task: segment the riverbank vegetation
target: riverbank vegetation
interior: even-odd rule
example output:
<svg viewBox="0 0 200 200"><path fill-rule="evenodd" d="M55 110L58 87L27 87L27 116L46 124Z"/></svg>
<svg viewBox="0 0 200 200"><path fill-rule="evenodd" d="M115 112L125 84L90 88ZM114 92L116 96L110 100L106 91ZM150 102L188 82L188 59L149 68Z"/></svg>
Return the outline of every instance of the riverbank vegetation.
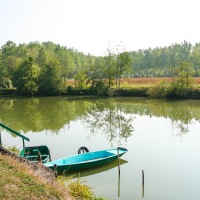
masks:
<svg viewBox="0 0 200 200"><path fill-rule="evenodd" d="M74 199L70 197L69 193L61 183L57 182L50 183L40 175L34 175L34 172L30 169L24 164L19 162L8 156L7 156L0 154L0 189L1 187L0 194L0 199L56 199L63 199L70 200Z"/></svg>
<svg viewBox="0 0 200 200"><path fill-rule="evenodd" d="M199 92L197 87L193 87L192 78L200 76L200 43L193 45L185 41L181 44L172 44L172 46L128 52L121 49L120 44L113 48L108 46L106 56L100 56L86 55L78 51L78 50L50 42L31 42L27 44L20 44L18 45L11 41L9 41L0 48L0 88L1 86L0 94L6 95L13 94L16 88L15 94L22 95L40 96L49 95L93 95L112 96L117 95L128 96L142 96L174 98L199 98ZM139 80L152 78L151 84L130 84L129 80L133 80L133 78ZM155 85L153 81L159 77L168 80ZM160 93L162 90L162 95L158 96L155 92Z"/></svg>
<svg viewBox="0 0 200 200"><path fill-rule="evenodd" d="M92 188L79 179L77 180L72 180L65 178L59 178L53 182L46 179L41 175L43 174L38 174L34 173L33 169L29 168L25 163L21 163L14 159L9 156L4 155L0 154L0 199L14 199L44 199L73 200L77 199L82 200L101 200L105 199L101 197L96 197L92 190Z"/></svg>

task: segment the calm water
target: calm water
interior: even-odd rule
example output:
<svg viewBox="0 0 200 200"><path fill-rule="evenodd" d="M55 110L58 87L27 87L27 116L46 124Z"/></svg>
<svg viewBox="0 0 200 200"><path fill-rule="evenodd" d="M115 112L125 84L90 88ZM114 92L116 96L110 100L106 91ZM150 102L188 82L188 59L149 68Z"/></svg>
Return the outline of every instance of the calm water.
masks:
<svg viewBox="0 0 200 200"><path fill-rule="evenodd" d="M52 158L55 159L75 154L80 146L85 146L91 151L120 146L127 148L128 152L122 157L121 174L119 179L118 172L117 162L114 162L109 165L88 170L82 171L76 175L87 181L89 185L94 186L94 190L97 195L116 200L146 199L147 200L198 200L200 197L200 131L200 101L196 100L178 101L153 100L141 98L118 98L104 99L90 98L78 99L62 97L47 97L49 98L18 99L4 98L0 98L0 121L30 138L30 142L26 142L26 146L46 144L50 149ZM15 145L19 148L22 148L22 142L20 138L16 138L2 129L2 141L4 145L9 146ZM142 170L144 170L144 189L142 186Z"/></svg>

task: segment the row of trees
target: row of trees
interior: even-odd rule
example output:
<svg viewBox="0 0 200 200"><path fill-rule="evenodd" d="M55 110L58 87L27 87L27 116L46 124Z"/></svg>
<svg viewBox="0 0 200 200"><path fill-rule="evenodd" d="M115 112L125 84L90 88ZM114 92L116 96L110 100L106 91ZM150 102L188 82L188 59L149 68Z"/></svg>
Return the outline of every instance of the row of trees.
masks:
<svg viewBox="0 0 200 200"><path fill-rule="evenodd" d="M16 45L13 41L9 41L0 48L0 87L17 87L18 92L22 94L57 94L65 92L66 88L66 81L69 79L75 79L76 90L82 90L88 83L92 83L93 87L101 86L103 88L101 80L106 80L109 88L112 84L115 78L116 89L120 89L120 81L122 77L171 77L173 78L179 76L180 71L180 67L184 65L187 66L188 74L192 72L194 76L200 76L200 43L193 46L185 41L183 44L174 44L168 47L159 48L134 51L132 52L120 51L119 45L114 48L114 50L109 47L107 50L107 55L98 57L90 55L86 55L72 48L68 48L51 42L45 42L41 43L37 42L31 42L27 44L22 44Z"/></svg>
<svg viewBox="0 0 200 200"><path fill-rule="evenodd" d="M71 78L75 80L77 90L84 89L87 83L91 82L93 80L109 79L109 87L114 78L121 78L123 74L131 64L130 54L128 52L124 52L116 54L112 53L110 49L108 49L108 55L104 57L97 57L90 55L85 55L72 48L68 48L51 42L45 42L41 44L37 42L32 42L28 44L20 44L17 46L13 41L9 41L0 48L0 87L17 87L18 92L22 94L59 94L66 90L66 80ZM118 82L118 88L119 86L119 80Z"/></svg>
<svg viewBox="0 0 200 200"><path fill-rule="evenodd" d="M41 44L37 42L33 42L28 44L20 44L17 46L13 41L9 41L4 45L2 47L0 53L0 85L3 87L17 87L19 93L26 94L44 93L45 94L56 94L61 93L65 84L65 80L74 76L76 72L85 68L87 60L85 55L73 49L68 49L59 45L49 42L45 42Z"/></svg>
<svg viewBox="0 0 200 200"><path fill-rule="evenodd" d="M197 44L193 45L185 41L181 44L172 44L171 46L151 49L151 48L144 50L135 51L131 52L131 53L133 60L132 69L132 73L128 76L135 77L177 77L179 72L179 69L183 62L189 63L188 64L190 68L193 72L193 76L197 76L196 77L200 76L200 43L195 43Z"/></svg>

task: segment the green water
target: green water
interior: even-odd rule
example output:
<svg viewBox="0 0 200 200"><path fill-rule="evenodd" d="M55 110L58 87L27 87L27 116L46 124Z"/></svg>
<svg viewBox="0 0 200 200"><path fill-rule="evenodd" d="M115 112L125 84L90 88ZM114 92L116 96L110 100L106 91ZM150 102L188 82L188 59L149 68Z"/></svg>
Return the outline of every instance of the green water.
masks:
<svg viewBox="0 0 200 200"><path fill-rule="evenodd" d="M77 172L75 177L80 176L94 187L95 194L114 199L127 200L134 199L161 200L186 200L190 199L195 200L200 198L200 192L199 188L200 182L200 130L200 100L194 100L175 101L159 100L154 100L142 98L82 98L52 97L47 97L43 98L0 98L0 122L12 128L30 138L30 142L26 142L26 146L39 145L46 144L51 150L52 159L56 159L76 154L80 146L85 146L91 151L120 146L127 148L128 152L122 157L120 171L121 169L120 178L118 175L117 161L105 166L79 172ZM22 140L13 136L4 130L2 130L2 143L6 146L16 146L22 149ZM142 184L142 170L144 170L144 188Z"/></svg>

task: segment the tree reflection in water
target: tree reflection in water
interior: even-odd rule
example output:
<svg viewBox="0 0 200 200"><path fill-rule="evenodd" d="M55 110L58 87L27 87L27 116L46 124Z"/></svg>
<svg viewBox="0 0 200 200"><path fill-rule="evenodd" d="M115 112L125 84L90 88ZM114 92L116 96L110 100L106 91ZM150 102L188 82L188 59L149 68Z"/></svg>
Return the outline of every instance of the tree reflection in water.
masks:
<svg viewBox="0 0 200 200"><path fill-rule="evenodd" d="M84 118L84 121L86 126L90 131L90 136L94 136L96 134L101 133L105 134L106 139L112 144L117 143L119 146L125 143L129 137L133 134L133 123L132 123L134 118L133 115L127 115L124 110L125 109L121 108L120 103L116 102L115 103L107 104L103 108L102 103L97 103L93 105Z"/></svg>
<svg viewBox="0 0 200 200"><path fill-rule="evenodd" d="M179 136L189 132L189 125L194 121L200 121L200 100L176 100L172 101L166 100L156 100L144 98L78 98L54 97L32 98L4 98L0 97L0 121L5 124L13 128L17 131L21 130L25 133L29 131L38 132L45 130L51 131L54 134L58 134L60 129L67 125L70 126L70 123L79 119L90 131L90 136L94 135L100 132L105 134L107 140L112 143L116 143L119 145L123 143L133 134L134 130L133 125L134 117L140 116L157 117L157 118L162 117L171 120L173 134Z"/></svg>

